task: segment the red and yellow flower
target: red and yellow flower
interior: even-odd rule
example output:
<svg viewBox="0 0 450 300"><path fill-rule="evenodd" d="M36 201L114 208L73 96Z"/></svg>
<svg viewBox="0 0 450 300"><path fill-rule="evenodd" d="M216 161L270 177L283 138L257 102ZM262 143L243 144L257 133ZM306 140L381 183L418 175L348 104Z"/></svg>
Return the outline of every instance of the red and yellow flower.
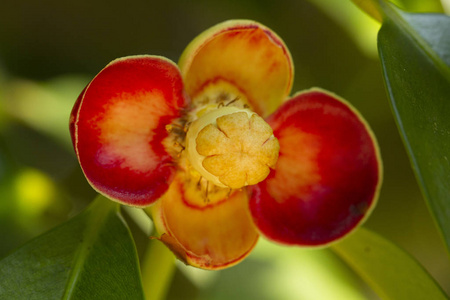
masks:
<svg viewBox="0 0 450 300"><path fill-rule="evenodd" d="M178 66L166 58L155 56L133 56L117 59L106 66L85 88L77 100L71 115L70 126L74 147L85 176L94 189L113 200L126 205L150 208L160 239L181 259L194 266L209 269L225 268L242 260L254 247L260 234L278 243L311 247L327 245L347 235L366 219L376 202L381 182L381 162L376 140L367 124L351 105L331 93L318 89L301 92L288 99L292 84L294 71L290 53L280 38L268 28L253 21L227 21L211 28L196 38L182 54Z"/></svg>

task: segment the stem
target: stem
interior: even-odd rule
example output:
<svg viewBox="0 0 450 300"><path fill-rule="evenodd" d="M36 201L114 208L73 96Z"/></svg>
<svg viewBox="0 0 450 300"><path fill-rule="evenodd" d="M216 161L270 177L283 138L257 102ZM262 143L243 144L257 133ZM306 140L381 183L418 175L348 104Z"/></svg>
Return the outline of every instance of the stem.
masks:
<svg viewBox="0 0 450 300"><path fill-rule="evenodd" d="M164 299L167 294L175 269L175 258L171 251L161 242L154 240L149 243L149 244L144 254L141 269L142 278L146 300L159 300Z"/></svg>
<svg viewBox="0 0 450 300"><path fill-rule="evenodd" d="M150 240L144 253L141 260L141 273L144 292L147 300L164 300L170 286L171 280L175 271L175 257L171 251L161 242L154 240ZM150 237L152 234L154 226L152 221L145 211L142 209L126 206L122 206L123 209L143 232L146 236Z"/></svg>
<svg viewBox="0 0 450 300"><path fill-rule="evenodd" d="M135 223L144 234L148 237L152 235L153 229L154 228L153 223L149 216L145 213L143 209L124 205L123 204L122 208Z"/></svg>

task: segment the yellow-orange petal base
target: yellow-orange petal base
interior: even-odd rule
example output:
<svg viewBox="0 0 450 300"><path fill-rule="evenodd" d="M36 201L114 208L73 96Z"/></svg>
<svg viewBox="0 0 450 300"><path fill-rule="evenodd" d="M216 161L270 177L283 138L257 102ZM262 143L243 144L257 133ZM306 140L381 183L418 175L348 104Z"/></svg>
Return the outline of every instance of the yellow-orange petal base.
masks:
<svg viewBox="0 0 450 300"><path fill-rule="evenodd" d="M321 90L315 89L298 94L284 104L272 115L267 119L280 143L280 151L277 164L266 180L249 188L250 200L250 208L255 224L264 235L270 239L285 244L308 246L323 246L342 238L360 225L368 216L376 203L381 182L381 160L376 141L369 127L359 114L345 101L332 94Z"/></svg>
<svg viewBox="0 0 450 300"><path fill-rule="evenodd" d="M239 262L247 256L255 246L259 236L251 218L248 208L247 194L241 190L235 190L230 193L227 189L216 188L208 194L198 188L198 184L187 177L187 173L179 172L167 192L151 209L152 213L160 238L181 260L190 265L205 269L217 270L229 267Z"/></svg>
<svg viewBox="0 0 450 300"><path fill-rule="evenodd" d="M201 34L190 43L181 56L179 64L187 92L194 101L202 101L212 95L211 89L218 94L230 94L249 105L252 110L263 117L273 112L289 94L291 89L294 70L290 53L282 40L272 31L263 25L254 21L244 20L233 20L224 22L212 27Z"/></svg>

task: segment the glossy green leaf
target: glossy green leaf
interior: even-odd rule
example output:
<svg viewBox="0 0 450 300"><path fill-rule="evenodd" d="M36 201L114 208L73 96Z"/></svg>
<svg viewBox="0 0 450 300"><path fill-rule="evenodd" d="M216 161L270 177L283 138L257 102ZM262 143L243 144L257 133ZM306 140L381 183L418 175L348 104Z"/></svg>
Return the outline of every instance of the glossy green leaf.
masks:
<svg viewBox="0 0 450 300"><path fill-rule="evenodd" d="M0 299L144 299L141 283L136 250L130 233L118 211L119 205L99 196L89 208L77 216L58 227L36 238L0 261Z"/></svg>
<svg viewBox="0 0 450 300"><path fill-rule="evenodd" d="M385 19L379 33L378 40L379 53L382 64L385 81L392 108L398 127L403 139L419 184L448 246L450 250L450 17L440 14L416 14L404 13L393 5L383 2L382 8L385 14Z"/></svg>
<svg viewBox="0 0 450 300"><path fill-rule="evenodd" d="M332 249L358 274L365 280L382 299L393 299L391 300L406 299L410 300L429 299L438 300L447 298L445 294L433 279L423 268L417 261L397 246L378 235L364 228L361 228L347 238L333 246Z"/></svg>

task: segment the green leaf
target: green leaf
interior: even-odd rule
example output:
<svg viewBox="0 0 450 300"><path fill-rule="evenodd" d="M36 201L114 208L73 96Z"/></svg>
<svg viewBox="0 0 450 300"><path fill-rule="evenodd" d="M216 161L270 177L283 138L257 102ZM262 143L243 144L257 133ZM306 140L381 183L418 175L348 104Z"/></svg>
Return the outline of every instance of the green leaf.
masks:
<svg viewBox="0 0 450 300"><path fill-rule="evenodd" d="M450 250L450 66L450 17L440 14L414 14L404 13L391 4L383 3L382 8L386 15L378 37L378 47L388 94L397 124L407 150L418 181L445 241Z"/></svg>
<svg viewBox="0 0 450 300"><path fill-rule="evenodd" d="M406 299L410 300L421 299L431 299L436 300L448 298L433 279L416 260L392 243L378 235L364 228L360 228L354 233L342 241L332 246L332 249L358 274L367 282L382 299Z"/></svg>
<svg viewBox="0 0 450 300"><path fill-rule="evenodd" d="M138 265L137 255L131 235L118 211L119 205L99 196L87 210L60 226L36 238L0 261L0 299L144 299Z"/></svg>

